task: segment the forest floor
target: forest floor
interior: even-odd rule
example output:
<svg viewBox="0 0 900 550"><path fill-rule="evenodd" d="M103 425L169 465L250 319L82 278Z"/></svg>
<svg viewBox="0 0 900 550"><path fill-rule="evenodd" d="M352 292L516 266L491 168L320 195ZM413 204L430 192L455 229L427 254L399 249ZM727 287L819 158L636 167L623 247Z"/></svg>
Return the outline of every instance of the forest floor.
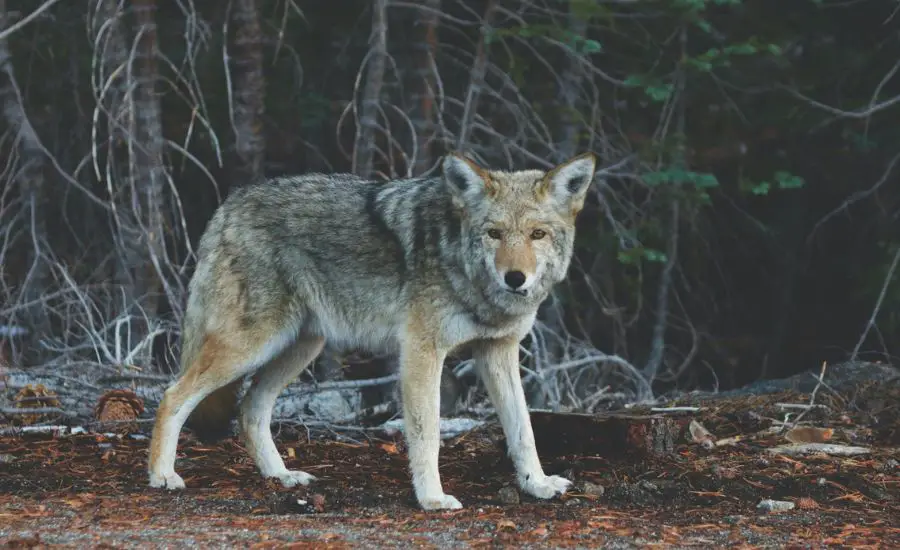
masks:
<svg viewBox="0 0 900 550"><path fill-rule="evenodd" d="M461 511L424 513L415 506L410 487L405 451L399 438L367 436L355 443L322 436L308 438L305 430L282 429L276 439L288 466L312 473L320 479L309 487L288 489L260 477L236 437L214 445L201 445L188 433L182 434L178 467L189 488L177 494L146 488L147 431L136 429L115 433L0 435L0 543L10 547L176 548L185 546L270 548L429 547L617 548L656 547L900 547L900 383L874 383L841 394L822 392L819 406L803 417L808 432L795 432L794 439L826 433L830 443L867 448L867 453L842 457L826 452L792 456L772 451L786 442L784 434L768 429L784 418L784 405L809 403L809 394L788 390L761 396L730 396L713 399L681 399L702 407L686 414L710 431L710 443L704 446L686 428L669 452L636 454L613 449L548 444L546 435L538 440L546 472L571 476L576 487L564 497L544 502L516 493L499 426L494 423L445 442L441 452L441 473L445 490L459 498L465 507ZM767 512L756 507L764 498L793 503L791 510Z"/></svg>

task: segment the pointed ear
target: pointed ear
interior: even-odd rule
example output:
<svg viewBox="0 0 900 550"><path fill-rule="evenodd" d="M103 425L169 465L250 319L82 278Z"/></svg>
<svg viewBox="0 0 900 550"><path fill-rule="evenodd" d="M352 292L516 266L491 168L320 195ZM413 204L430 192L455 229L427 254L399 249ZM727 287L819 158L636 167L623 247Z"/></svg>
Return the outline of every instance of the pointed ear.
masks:
<svg viewBox="0 0 900 550"><path fill-rule="evenodd" d="M442 163L443 178L454 194L461 197L475 197L484 192L489 180L485 170L472 161L457 153L450 153L445 156Z"/></svg>
<svg viewBox="0 0 900 550"><path fill-rule="evenodd" d="M547 173L544 184L550 197L562 206L568 206L580 211L588 189L593 180L596 166L596 158L593 153L588 152L573 158L557 166Z"/></svg>

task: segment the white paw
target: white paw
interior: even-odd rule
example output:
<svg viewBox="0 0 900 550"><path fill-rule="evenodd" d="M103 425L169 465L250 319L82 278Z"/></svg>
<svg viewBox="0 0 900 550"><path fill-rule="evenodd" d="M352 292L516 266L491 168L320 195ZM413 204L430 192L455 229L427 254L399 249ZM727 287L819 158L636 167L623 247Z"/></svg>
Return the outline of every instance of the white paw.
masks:
<svg viewBox="0 0 900 550"><path fill-rule="evenodd" d="M461 509L462 505L453 495L441 494L436 496L421 498L419 500L420 506L425 510Z"/></svg>
<svg viewBox="0 0 900 550"><path fill-rule="evenodd" d="M164 488L170 490L180 490L185 488L185 484L182 478L174 472L163 475L150 473L149 478L149 486L155 488Z"/></svg>
<svg viewBox="0 0 900 550"><path fill-rule="evenodd" d="M543 475L538 476L532 475L519 481L523 491L537 498L548 499L558 495L562 495L572 486L572 482L565 478L555 475L549 476Z"/></svg>
<svg viewBox="0 0 900 550"><path fill-rule="evenodd" d="M316 477L303 471L284 471L284 472L266 477L274 477L278 479L284 487L289 488L299 485L309 485L311 482L316 480Z"/></svg>

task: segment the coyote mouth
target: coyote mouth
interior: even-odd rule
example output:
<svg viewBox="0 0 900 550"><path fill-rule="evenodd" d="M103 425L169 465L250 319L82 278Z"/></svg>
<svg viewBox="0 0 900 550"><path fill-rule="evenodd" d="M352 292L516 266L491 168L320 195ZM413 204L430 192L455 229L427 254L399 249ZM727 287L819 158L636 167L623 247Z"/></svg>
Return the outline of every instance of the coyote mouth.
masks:
<svg viewBox="0 0 900 550"><path fill-rule="evenodd" d="M504 289L509 293L525 297L528 295L528 290L508 289Z"/></svg>

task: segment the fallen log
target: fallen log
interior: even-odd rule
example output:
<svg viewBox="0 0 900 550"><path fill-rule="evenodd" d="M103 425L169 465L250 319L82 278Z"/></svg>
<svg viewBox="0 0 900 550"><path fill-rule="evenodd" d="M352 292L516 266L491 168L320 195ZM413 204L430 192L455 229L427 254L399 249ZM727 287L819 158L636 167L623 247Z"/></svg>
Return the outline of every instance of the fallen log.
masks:
<svg viewBox="0 0 900 550"><path fill-rule="evenodd" d="M610 413L600 414L560 413L537 411L530 412L537 448L541 456L558 456L574 454L586 456L621 457L631 455L667 455L674 452L676 444L684 440L684 435L693 415L681 413L629 414Z"/></svg>

